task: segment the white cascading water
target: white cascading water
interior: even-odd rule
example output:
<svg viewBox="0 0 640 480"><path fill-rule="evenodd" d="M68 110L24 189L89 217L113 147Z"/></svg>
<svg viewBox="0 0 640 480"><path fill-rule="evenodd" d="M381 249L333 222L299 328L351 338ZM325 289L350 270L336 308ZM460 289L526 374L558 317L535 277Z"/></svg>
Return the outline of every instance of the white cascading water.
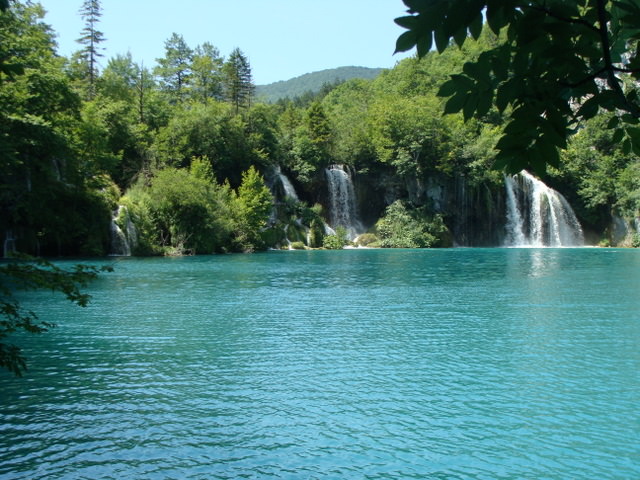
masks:
<svg viewBox="0 0 640 480"><path fill-rule="evenodd" d="M131 245L136 243L137 239L137 233L134 225L128 215L126 218L126 235L116 222L122 212L122 210L127 208L121 205L113 213L110 225L111 242L110 255L115 256L131 256L132 252Z"/></svg>
<svg viewBox="0 0 640 480"><path fill-rule="evenodd" d="M3 257L6 258L12 254L16 252L16 248L15 241L18 240L14 236L12 230L7 230L5 233L5 238L3 246Z"/></svg>
<svg viewBox="0 0 640 480"><path fill-rule="evenodd" d="M299 201L299 198L295 189L291 182L287 176L281 172L280 166L277 166L275 170L276 175L281 184L285 194L285 196L297 201Z"/></svg>
<svg viewBox="0 0 640 480"><path fill-rule="evenodd" d="M506 246L554 247L569 246L582 246L584 242L582 229L570 205L562 195L524 170L517 175L505 177L507 200Z"/></svg>
<svg viewBox="0 0 640 480"><path fill-rule="evenodd" d="M333 165L325 170L328 184L330 208L329 210L330 224L333 230L340 226L346 228L348 240L353 240L360 234L364 232L364 228L360 222L357 210L355 190L353 184L350 174L343 165Z"/></svg>

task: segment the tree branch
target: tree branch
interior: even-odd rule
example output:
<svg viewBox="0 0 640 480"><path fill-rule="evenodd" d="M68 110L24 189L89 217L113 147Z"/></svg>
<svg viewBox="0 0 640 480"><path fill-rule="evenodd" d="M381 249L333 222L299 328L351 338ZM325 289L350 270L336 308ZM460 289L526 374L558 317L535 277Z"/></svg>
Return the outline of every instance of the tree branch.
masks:
<svg viewBox="0 0 640 480"><path fill-rule="evenodd" d="M607 73L607 84L619 98L622 104L626 107L625 110L636 118L640 118L640 108L626 98L622 89L619 79L615 75L616 69L613 64L611 56L609 38L607 26L607 17L605 4L607 0L597 0L597 7L599 28L598 29L601 42L604 65L604 69Z"/></svg>
<svg viewBox="0 0 640 480"><path fill-rule="evenodd" d="M586 21L581 18L576 18L564 17L559 15L555 13L547 7L531 5L532 6L528 7L534 10L540 11L557 20L564 22L583 26L594 32L599 33L599 29L593 25Z"/></svg>

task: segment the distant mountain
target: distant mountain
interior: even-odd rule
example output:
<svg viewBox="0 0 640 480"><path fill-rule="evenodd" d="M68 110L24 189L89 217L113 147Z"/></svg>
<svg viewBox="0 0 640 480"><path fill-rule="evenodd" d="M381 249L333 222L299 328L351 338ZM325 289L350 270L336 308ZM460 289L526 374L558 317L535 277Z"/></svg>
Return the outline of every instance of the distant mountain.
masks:
<svg viewBox="0 0 640 480"><path fill-rule="evenodd" d="M282 98L294 98L302 95L308 92L318 92L326 84L330 84L355 78L372 79L379 75L383 68L373 68L349 66L323 70L307 74L284 81L280 81L266 85L258 85L256 88L256 94L257 98L268 102L274 102Z"/></svg>

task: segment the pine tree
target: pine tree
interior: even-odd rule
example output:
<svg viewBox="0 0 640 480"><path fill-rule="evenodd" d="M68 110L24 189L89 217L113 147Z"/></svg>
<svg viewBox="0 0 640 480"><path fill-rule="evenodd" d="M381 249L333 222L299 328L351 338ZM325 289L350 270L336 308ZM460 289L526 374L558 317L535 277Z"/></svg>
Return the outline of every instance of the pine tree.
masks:
<svg viewBox="0 0 640 480"><path fill-rule="evenodd" d="M103 33L97 30L97 25L102 14L100 0L84 0L79 12L85 22L85 26L81 32L81 37L76 41L84 46L80 51L80 55L87 68L87 75L90 87L89 96L92 97L95 92L95 81L98 75L98 58L104 56L101 52L100 44L105 40Z"/></svg>
<svg viewBox="0 0 640 480"><path fill-rule="evenodd" d="M224 66L225 88L226 97L235 107L236 115L239 111L240 107L249 106L255 88L253 83L250 64L247 58L239 48L235 48L231 53L227 61Z"/></svg>
<svg viewBox="0 0 640 480"><path fill-rule="evenodd" d="M187 44L182 36L174 32L171 37L165 43L165 57L158 59L158 66L154 69L154 73L160 77L160 83L163 90L169 93L178 101L182 100L185 87L189 84L191 75L191 65L193 57L193 51Z"/></svg>

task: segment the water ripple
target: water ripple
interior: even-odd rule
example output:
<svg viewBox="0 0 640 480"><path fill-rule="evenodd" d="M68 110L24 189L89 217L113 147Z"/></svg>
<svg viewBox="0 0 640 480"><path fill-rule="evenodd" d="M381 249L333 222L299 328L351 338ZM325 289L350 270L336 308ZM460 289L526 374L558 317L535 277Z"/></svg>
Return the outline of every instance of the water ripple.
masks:
<svg viewBox="0 0 640 480"><path fill-rule="evenodd" d="M0 410L0 479L236 479L241 478L496 479L581 478L618 479L639 478L640 330L640 257L635 250L511 250L291 252L249 256L122 261L93 287L94 303L86 310L46 298L46 314L61 325L48 335L27 339L32 371L23 380L5 377Z"/></svg>

